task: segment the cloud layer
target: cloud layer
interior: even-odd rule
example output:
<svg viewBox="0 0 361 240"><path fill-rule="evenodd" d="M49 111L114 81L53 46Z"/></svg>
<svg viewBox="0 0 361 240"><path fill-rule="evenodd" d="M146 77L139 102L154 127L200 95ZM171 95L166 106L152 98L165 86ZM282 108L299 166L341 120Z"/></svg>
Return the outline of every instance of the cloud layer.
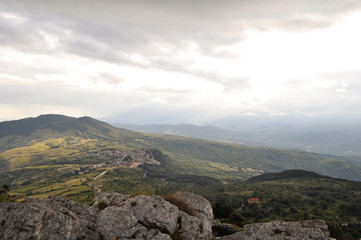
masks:
<svg viewBox="0 0 361 240"><path fill-rule="evenodd" d="M0 119L20 118L50 112L78 115L86 115L130 121L199 122L238 113L255 111L268 112L304 111L316 107L325 111L359 107L359 98L361 50L359 44L361 39L356 28L361 18L361 2L356 0L287 1L283 0L221 1L117 1L113 0L99 1L92 0L84 1L12 1L2 0L0 14Z"/></svg>

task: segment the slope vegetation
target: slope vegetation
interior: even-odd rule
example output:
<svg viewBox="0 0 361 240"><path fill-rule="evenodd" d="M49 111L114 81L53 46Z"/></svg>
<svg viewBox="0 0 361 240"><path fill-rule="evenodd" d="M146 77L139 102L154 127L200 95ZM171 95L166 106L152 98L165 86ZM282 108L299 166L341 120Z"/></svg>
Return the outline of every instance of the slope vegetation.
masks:
<svg viewBox="0 0 361 240"><path fill-rule="evenodd" d="M98 151L104 149L158 149L169 156L169 160L179 173L195 174L215 177L220 179L229 178L244 179L265 172L272 172L290 169L298 169L311 170L324 175L355 180L361 180L361 168L354 164L339 157L315 154L296 150L283 150L261 147L250 147L238 144L224 143L173 136L165 136L139 133L117 128L105 123L88 117L74 118L58 115L43 115L38 117L0 123L0 165L7 166L8 170L23 167L72 163L85 164L90 159L85 156L89 151Z"/></svg>

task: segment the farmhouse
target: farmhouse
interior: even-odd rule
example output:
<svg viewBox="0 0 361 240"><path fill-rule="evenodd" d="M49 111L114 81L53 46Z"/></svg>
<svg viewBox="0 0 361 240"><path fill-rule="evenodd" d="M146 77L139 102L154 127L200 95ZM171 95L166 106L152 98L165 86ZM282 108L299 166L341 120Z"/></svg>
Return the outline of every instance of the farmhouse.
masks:
<svg viewBox="0 0 361 240"><path fill-rule="evenodd" d="M251 204L256 203L256 204L260 203L260 202L259 198L254 197L249 199L248 198L248 203Z"/></svg>

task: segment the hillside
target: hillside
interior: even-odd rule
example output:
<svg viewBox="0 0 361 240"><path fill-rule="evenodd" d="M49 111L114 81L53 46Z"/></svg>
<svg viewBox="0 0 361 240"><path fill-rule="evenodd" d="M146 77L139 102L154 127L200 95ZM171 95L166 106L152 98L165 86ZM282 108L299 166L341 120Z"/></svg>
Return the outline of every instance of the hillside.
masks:
<svg viewBox="0 0 361 240"><path fill-rule="evenodd" d="M173 125L165 124L140 125L134 124L126 124L114 123L115 126L134 131L167 135L172 135L218 141L232 142L255 146L264 146L285 149L300 149L306 151L323 154L330 154L342 156L353 156L355 163L361 165L361 144L361 126L358 121L352 121L324 123L321 121L305 119L300 120L292 119L269 119L255 118L249 117L235 118L234 122L227 124L223 122L213 122L218 126L198 126L190 124Z"/></svg>
<svg viewBox="0 0 361 240"><path fill-rule="evenodd" d="M332 227L332 236L338 239L359 239L361 236L361 225L359 222L361 218L361 205L359 200L361 196L361 182L357 182L323 176L313 172L301 170L290 170L278 173L267 173L250 179L244 182L239 182L232 184L225 185L222 193L217 195L214 205L214 211L215 217L221 218L223 222L232 222L240 225L248 223L261 222L266 222L271 219L276 220L299 221L309 219L322 219L328 222L331 229ZM256 199L251 203L249 199Z"/></svg>
<svg viewBox="0 0 361 240"><path fill-rule="evenodd" d="M302 220L318 218L334 222L356 222L359 217L359 200L361 192L361 183L327 177L323 175L356 180L361 179L358 166L340 157L316 154L295 150L283 150L261 147L254 147L173 136L166 136L140 133L117 128L103 122L89 118L73 118L57 115L45 115L40 117L0 123L0 129L8 131L0 139L0 160L2 164L0 175L0 183L10 186L7 198L21 201L27 196L45 198L51 195L61 196L89 204L93 203L98 191L117 192L124 194L165 195L178 191L186 191L200 194L212 203L217 218L242 226L247 223L262 222L277 220ZM261 200L261 205L248 205L247 200L255 196ZM281 173L273 173L284 170L289 170Z"/></svg>
<svg viewBox="0 0 361 240"><path fill-rule="evenodd" d="M126 124L115 123L112 125L119 127L130 130L135 131L149 133L165 135L171 135L202 139L207 140L220 141L240 143L247 145L262 145L261 142L257 142L257 140L251 135L239 132L213 126L198 126L190 124L173 125L167 124L156 124L148 125Z"/></svg>
<svg viewBox="0 0 361 240"><path fill-rule="evenodd" d="M295 150L283 150L261 147L250 147L238 144L224 143L173 136L165 136L139 133L117 128L105 123L88 117L74 118L58 115L42 115L38 117L0 123L0 157L3 165L10 164L10 168L26 166L35 166L41 164L67 163L79 163L86 162L85 154L90 151L96 151L104 149L140 149L145 148L158 149L169 156L180 172L192 174L215 176L221 179L225 172L229 176L239 178L247 178L259 173L280 171L294 168L314 171L324 175L355 180L361 180L361 168L352 163L341 158L328 155L321 155Z"/></svg>
<svg viewBox="0 0 361 240"><path fill-rule="evenodd" d="M302 170L289 170L278 173L266 173L258 176L252 177L247 180L249 182L258 182L269 181L287 179L307 178L319 179L324 178L326 177L314 172Z"/></svg>
<svg viewBox="0 0 361 240"><path fill-rule="evenodd" d="M261 147L252 147L236 144L216 142L183 137L146 134L117 128L103 122L88 117L74 118L58 115L43 115L38 117L0 123L1 134L0 143L0 162L1 166L0 183L11 184L12 193L17 200L27 196L45 197L52 194L67 196L80 201L91 202L95 191L99 189L132 193L164 193L172 189L192 190L211 195L212 189L221 187L223 182L233 182L237 180L244 180L256 175L269 172L276 172L292 169L299 169L315 171L319 174L353 180L361 180L361 169L355 164L339 157L315 154L296 150L283 150ZM135 157L139 154L145 157ZM147 164L157 162L161 164ZM123 168L128 166L133 168Z"/></svg>

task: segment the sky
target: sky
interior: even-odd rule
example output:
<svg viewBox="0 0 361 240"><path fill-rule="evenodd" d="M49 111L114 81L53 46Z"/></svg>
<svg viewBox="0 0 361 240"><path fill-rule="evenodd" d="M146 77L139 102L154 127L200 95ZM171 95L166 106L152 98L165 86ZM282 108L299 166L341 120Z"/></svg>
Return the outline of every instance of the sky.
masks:
<svg viewBox="0 0 361 240"><path fill-rule="evenodd" d="M169 0L71 0L54 1L42 0L0 0L0 120L6 120L35 117L41 114L54 113L77 117L86 116L117 122L132 123L202 123L229 116L255 116L259 114L273 116L306 115L353 115L361 113L361 1L357 0L194 0L173 1Z"/></svg>

